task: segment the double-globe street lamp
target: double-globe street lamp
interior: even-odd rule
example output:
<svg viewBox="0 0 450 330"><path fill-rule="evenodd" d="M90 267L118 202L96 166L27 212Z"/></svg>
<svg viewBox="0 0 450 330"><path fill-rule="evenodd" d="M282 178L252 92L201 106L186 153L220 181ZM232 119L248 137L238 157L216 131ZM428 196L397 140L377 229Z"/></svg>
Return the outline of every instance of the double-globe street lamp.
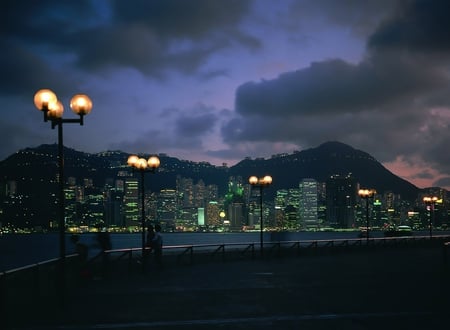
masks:
<svg viewBox="0 0 450 330"><path fill-rule="evenodd" d="M141 158L136 155L131 155L128 157L127 164L135 170L139 171L141 175L141 212L142 242L142 263L144 268L145 244L146 246L145 235L145 173L149 172L154 174L156 170L160 165L160 159L156 156L151 156L148 160L144 158Z"/></svg>
<svg viewBox="0 0 450 330"><path fill-rule="evenodd" d="M42 111L44 115L44 122L50 121L52 129L58 126L58 157L59 179L59 240L60 258L62 295L65 288L65 256L66 252L65 243L65 206L64 183L65 179L64 174L64 161L63 128L63 124L68 123L84 124L84 116L90 113L93 105L91 100L86 94L78 94L72 97L70 104L70 108L80 117L75 119L62 119L64 108L54 92L48 89L40 89L34 96L34 103L38 110Z"/></svg>
<svg viewBox="0 0 450 330"><path fill-rule="evenodd" d="M423 201L427 206L427 207L429 210L429 235L430 241L432 238L432 228L434 220L435 205L438 200L438 197L434 196L425 196L424 198L423 196Z"/></svg>
<svg viewBox="0 0 450 330"><path fill-rule="evenodd" d="M259 188L260 206L260 252L262 256L263 254L263 189L269 186L272 182L272 177L268 175L265 176L260 178L256 176L250 176L249 178L249 182L252 187L256 187Z"/></svg>
<svg viewBox="0 0 450 330"><path fill-rule="evenodd" d="M360 189L358 192L358 194L361 198L366 200L366 241L368 245L369 243L369 198L373 198L376 193L376 190L372 189Z"/></svg>

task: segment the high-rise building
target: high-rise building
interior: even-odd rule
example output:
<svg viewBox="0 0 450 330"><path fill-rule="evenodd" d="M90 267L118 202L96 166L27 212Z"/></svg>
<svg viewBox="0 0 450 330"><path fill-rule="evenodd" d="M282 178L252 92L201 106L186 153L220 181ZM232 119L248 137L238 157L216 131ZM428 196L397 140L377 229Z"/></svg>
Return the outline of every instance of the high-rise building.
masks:
<svg viewBox="0 0 450 330"><path fill-rule="evenodd" d="M159 194L157 200L157 221L161 223L161 225L165 228L175 229L175 224L177 213L177 191L174 189L162 189Z"/></svg>
<svg viewBox="0 0 450 330"><path fill-rule="evenodd" d="M327 203L326 207L327 217L327 222L331 227L338 228L351 228L355 226L355 213L357 192L358 186L356 180L350 174L346 176L334 175L329 178L326 183L326 199Z"/></svg>
<svg viewBox="0 0 450 330"><path fill-rule="evenodd" d="M110 189L107 195L107 199L105 211L106 226L123 227L124 225L123 206L123 202L124 194L122 190L115 189Z"/></svg>
<svg viewBox="0 0 450 330"><path fill-rule="evenodd" d="M243 203L241 203L235 202L237 203L232 203L228 205L228 219L230 222L230 230L241 230L244 224L244 222Z"/></svg>
<svg viewBox="0 0 450 330"><path fill-rule="evenodd" d="M124 183L124 212L125 224L127 227L132 226L140 226L139 209L139 187L138 180L134 178L127 178Z"/></svg>
<svg viewBox="0 0 450 330"><path fill-rule="evenodd" d="M307 229L316 229L319 227L318 214L318 197L317 180L310 178L304 178L299 184L299 216L301 227Z"/></svg>
<svg viewBox="0 0 450 330"><path fill-rule="evenodd" d="M190 178L182 178L181 176L177 176L176 183L176 189L181 199L180 204L184 207L193 207L194 205L194 195L193 180Z"/></svg>
<svg viewBox="0 0 450 330"><path fill-rule="evenodd" d="M204 180L199 180L197 184L194 185L194 206L197 207L203 207L203 209L205 205L206 189L205 185L203 181Z"/></svg>
<svg viewBox="0 0 450 330"><path fill-rule="evenodd" d="M220 213L220 209L219 205L217 201L209 201L206 208L206 224L210 227L218 227L222 225L222 221L221 221L219 213Z"/></svg>
<svg viewBox="0 0 450 330"><path fill-rule="evenodd" d="M197 207L197 223L199 227L204 227L205 225L205 209L203 207L199 207L198 209Z"/></svg>

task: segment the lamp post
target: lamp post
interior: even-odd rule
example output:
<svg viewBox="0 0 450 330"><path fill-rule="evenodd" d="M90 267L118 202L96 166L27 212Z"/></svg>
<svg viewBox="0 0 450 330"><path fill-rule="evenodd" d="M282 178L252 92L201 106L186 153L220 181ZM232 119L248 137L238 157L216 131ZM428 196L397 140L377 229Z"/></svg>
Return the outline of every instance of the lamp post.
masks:
<svg viewBox="0 0 450 330"><path fill-rule="evenodd" d="M424 202L429 208L429 235L430 241L432 238L432 229L434 218L434 213L435 203L438 201L438 197L434 196L426 196L422 198Z"/></svg>
<svg viewBox="0 0 450 330"><path fill-rule="evenodd" d="M265 176L259 179L257 176L250 176L249 178L249 182L252 187L256 187L259 188L260 202L260 249L261 257L263 254L263 199L262 201L263 195L263 188L268 187L272 182L272 177L268 175Z"/></svg>
<svg viewBox="0 0 450 330"><path fill-rule="evenodd" d="M92 102L88 96L84 94L78 94L72 97L70 104L70 108L80 117L75 119L63 119L62 117L64 108L62 104L57 98L55 93L48 89L40 89L34 96L34 103L38 110L42 111L44 115L44 122L50 121L52 129L58 126L58 157L59 179L59 220L58 224L59 230L60 268L61 284L62 288L61 293L63 296L65 287L65 256L66 252L65 243L65 218L64 171L64 162L63 127L63 123L76 123L82 125L84 124L84 116L90 113L92 109Z"/></svg>
<svg viewBox="0 0 450 330"><path fill-rule="evenodd" d="M358 195L362 198L366 200L366 238L367 246L369 243L369 198L371 198L376 194L376 190L372 189L361 189L358 191Z"/></svg>
<svg viewBox="0 0 450 330"><path fill-rule="evenodd" d="M155 156L151 156L148 160L144 158L140 158L136 155L130 155L127 160L127 164L133 168L133 170L138 170L141 175L141 214L142 240L142 259L143 271L144 269L145 242L145 191L145 173L149 172L154 174L156 170L160 165L160 159Z"/></svg>

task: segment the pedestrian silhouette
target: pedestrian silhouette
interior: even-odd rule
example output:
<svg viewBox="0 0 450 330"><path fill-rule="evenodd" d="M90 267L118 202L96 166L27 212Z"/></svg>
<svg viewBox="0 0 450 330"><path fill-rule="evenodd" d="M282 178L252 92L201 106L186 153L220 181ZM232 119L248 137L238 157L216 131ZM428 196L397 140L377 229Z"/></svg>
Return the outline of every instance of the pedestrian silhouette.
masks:
<svg viewBox="0 0 450 330"><path fill-rule="evenodd" d="M160 268L162 268L162 256L163 238L161 232L161 227L158 223L155 226L155 234L152 241L152 247L154 251L156 265Z"/></svg>
<svg viewBox="0 0 450 330"><path fill-rule="evenodd" d="M153 225L149 225L147 230L146 245L145 255L147 256L152 252L153 248L153 240L155 236L155 233Z"/></svg>
<svg viewBox="0 0 450 330"><path fill-rule="evenodd" d="M81 279L86 280L90 278L91 276L91 272L88 266L88 248L86 244L80 242L80 238L79 235L74 234L70 236L72 242L75 246L75 252L78 254L79 258L79 275Z"/></svg>

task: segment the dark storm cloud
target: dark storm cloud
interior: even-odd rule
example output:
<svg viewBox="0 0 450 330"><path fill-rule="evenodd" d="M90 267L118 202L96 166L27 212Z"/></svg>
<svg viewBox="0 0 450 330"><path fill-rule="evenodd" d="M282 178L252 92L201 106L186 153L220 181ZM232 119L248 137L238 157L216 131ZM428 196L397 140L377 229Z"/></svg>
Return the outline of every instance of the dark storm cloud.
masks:
<svg viewBox="0 0 450 330"><path fill-rule="evenodd" d="M198 0L193 6L191 1L177 0L133 1L132 5L125 1L98 2L85 0L75 1L62 1L56 0L34 1L15 0L5 2L2 13L2 33L0 37L0 44L9 51L2 54L3 63L8 63L8 68L1 69L5 75L13 72L13 81L7 85L4 78L1 83L1 92L28 89L33 81L38 81L35 85L55 85L53 76L57 76L62 84L71 78L71 72L79 67L90 73L100 70L109 70L118 66L133 68L145 74L159 77L167 69L193 74L202 65L211 54L234 43L253 48L260 45L258 40L241 32L238 25L249 11L251 1L216 1Z"/></svg>
<svg viewBox="0 0 450 330"><path fill-rule="evenodd" d="M68 53L71 45L81 41L72 39L72 34L95 17L91 1L62 1L52 0L36 1L12 0L2 3L2 32L0 36L0 44L3 51L0 56L1 66L0 73L3 79L0 79L0 95L19 95L24 94L29 95L33 91L43 87L58 86L58 92L65 92L69 84L73 87L73 82L67 81L68 73L68 68L55 66L56 59L49 59L51 53L62 51Z"/></svg>
<svg viewBox="0 0 450 330"><path fill-rule="evenodd" d="M369 38L368 45L370 49L404 49L421 52L450 51L450 22L449 18L450 8L450 2L447 0L415 0L413 1L408 1L408 5L399 8L394 16L390 19L385 21L373 35Z"/></svg>
<svg viewBox="0 0 450 330"><path fill-rule="evenodd" d="M25 40L34 44L57 42L55 43L63 42L67 32L77 30L84 27L91 22L95 21L96 13L94 2L87 0L68 1L54 0L41 0L37 1L19 0L6 0L2 2L2 11L1 15L2 23L2 33L9 38Z"/></svg>
<svg viewBox="0 0 450 330"><path fill-rule="evenodd" d="M242 33L238 28L239 21L244 18L249 9L251 1L216 1L200 0L195 2L195 6L189 1L177 0L145 1L133 1L132 7L125 1L114 1L112 8L112 20L110 24L116 28L100 27L98 31L84 31L82 35L87 42L78 44L79 65L92 69L117 65L132 67L146 74L160 75L162 71L169 69L190 73L195 72L206 60L212 53L225 47L230 46L233 42L253 48L259 46L259 41Z"/></svg>
<svg viewBox="0 0 450 330"><path fill-rule="evenodd" d="M176 119L175 126L175 133L181 138L185 137L200 136L204 135L212 131L217 121L217 117L212 113L208 113L197 116L193 116L189 115L181 116Z"/></svg>
<svg viewBox="0 0 450 330"><path fill-rule="evenodd" d="M290 15L290 24L294 25L299 22L309 19L317 20L317 16L333 25L344 26L351 29L354 34L366 36L371 33L383 18L395 7L397 2L392 0L338 0L315 0L313 1L294 1L289 11Z"/></svg>
<svg viewBox="0 0 450 330"><path fill-rule="evenodd" d="M72 84L64 79L60 70L53 68L39 56L34 52L19 45L5 40L0 40L1 49L8 50L0 53L0 76L4 78L0 80L0 95L5 95L9 96L26 94L30 98L30 91L34 92L43 87L58 86L58 92L64 92L69 89Z"/></svg>
<svg viewBox="0 0 450 330"><path fill-rule="evenodd" d="M165 120L165 123L156 128L149 129L133 141L125 141L112 145L114 149L141 151L146 149L155 150L156 146L158 150L177 149L202 149L206 138L215 128L221 117L228 115L228 111L217 111L213 108L201 104L189 109L176 109L178 108L165 109L159 116Z"/></svg>
<svg viewBox="0 0 450 330"><path fill-rule="evenodd" d="M399 3L405 6L399 9L375 31L369 39L367 51L362 61L355 65L339 59L316 62L301 70L282 74L276 79L242 84L237 90L235 103L237 116L221 127L225 142L231 145L259 141L274 143L295 143L298 147L316 145L328 140L339 140L365 150L373 150L379 161L394 161L398 155L417 156L422 154L422 159L444 173L449 171L450 158L441 150L446 150L450 142L449 118L432 112L431 107L450 107L448 68L450 57L436 56L436 51L447 51L447 46L450 42L450 22L447 18L450 1L406 1Z"/></svg>
<svg viewBox="0 0 450 330"><path fill-rule="evenodd" d="M388 58L376 57L356 65L339 60L335 60L313 63L310 67L294 72L284 73L276 79L257 83L252 82L239 86L236 95L236 109L239 113L249 115L255 114L277 116L282 115L293 116L303 114L311 114L320 115L324 113L349 112L356 112L373 109L387 103L394 102L412 95L418 91L430 89L445 78L439 75L416 67L416 63L410 63L397 58Z"/></svg>
<svg viewBox="0 0 450 330"><path fill-rule="evenodd" d="M230 0L224 1L196 0L194 6L192 1L178 0L162 0L158 1L138 0L134 0L132 5L128 2L120 0L116 0L112 2L113 4L113 18L116 23L121 23L126 25L133 24L137 24L146 26L157 34L171 38L201 39L214 33L218 33L220 29L233 30L236 25L238 25L243 15L248 11L252 1L246 0Z"/></svg>

